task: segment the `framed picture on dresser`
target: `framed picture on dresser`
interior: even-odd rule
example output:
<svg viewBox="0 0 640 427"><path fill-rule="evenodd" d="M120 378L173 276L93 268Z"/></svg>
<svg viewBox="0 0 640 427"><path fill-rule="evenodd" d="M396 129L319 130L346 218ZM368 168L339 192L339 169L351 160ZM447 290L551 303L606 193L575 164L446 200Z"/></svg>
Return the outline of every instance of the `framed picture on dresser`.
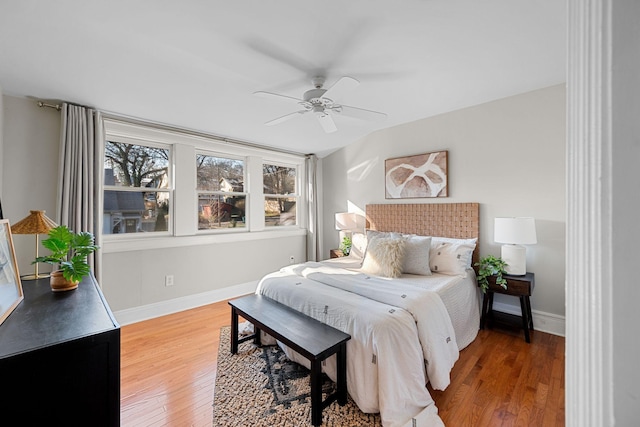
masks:
<svg viewBox="0 0 640 427"><path fill-rule="evenodd" d="M0 219L0 324L5 320L24 298L11 233L9 221L4 219Z"/></svg>

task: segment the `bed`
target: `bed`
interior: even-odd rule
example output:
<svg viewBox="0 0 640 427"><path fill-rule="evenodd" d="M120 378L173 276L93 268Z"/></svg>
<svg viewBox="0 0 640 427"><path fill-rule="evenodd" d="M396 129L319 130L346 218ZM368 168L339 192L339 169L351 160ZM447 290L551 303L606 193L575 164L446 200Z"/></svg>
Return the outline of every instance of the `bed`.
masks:
<svg viewBox="0 0 640 427"><path fill-rule="evenodd" d="M450 372L462 349L474 340L478 332L480 307L478 290L472 265L478 260L479 207L477 203L441 203L437 204L384 204L366 205L367 234L353 236L354 244L350 256L337 259L293 265L267 275L259 282L256 292L266 296L352 335L347 345L347 374L349 395L364 413L380 413L384 427L415 426L442 426L435 404L426 387L428 381L434 389L444 390L450 382ZM328 358L323 370L334 382L336 369L335 358ZM289 358L303 365L309 362L279 342Z"/></svg>

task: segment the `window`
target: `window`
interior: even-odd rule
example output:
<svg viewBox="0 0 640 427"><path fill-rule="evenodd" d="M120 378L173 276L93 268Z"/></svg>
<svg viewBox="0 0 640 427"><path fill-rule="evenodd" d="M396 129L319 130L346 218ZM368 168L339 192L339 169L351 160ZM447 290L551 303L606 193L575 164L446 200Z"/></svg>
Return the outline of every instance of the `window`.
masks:
<svg viewBox="0 0 640 427"><path fill-rule="evenodd" d="M105 142L103 221L103 234L143 233L148 232L168 232L170 221L171 182L170 169L170 147L134 144L110 140Z"/></svg>
<svg viewBox="0 0 640 427"><path fill-rule="evenodd" d="M265 211L265 226L297 225L297 216L296 209L299 196L297 192L297 168L293 167L270 164L265 163L263 166L263 184L265 200L264 213Z"/></svg>
<svg viewBox="0 0 640 427"><path fill-rule="evenodd" d="M229 158L203 154L196 154L196 160L198 207L198 230L210 230L235 228L246 229L247 220L246 215L245 165L243 160Z"/></svg>
<svg viewBox="0 0 640 427"><path fill-rule="evenodd" d="M104 118L105 131L102 227L106 251L122 251L196 244L243 241L268 238L277 235L301 235L305 231L298 226L306 221L301 185L304 174L304 156L233 142L199 134L132 123L114 118Z"/></svg>

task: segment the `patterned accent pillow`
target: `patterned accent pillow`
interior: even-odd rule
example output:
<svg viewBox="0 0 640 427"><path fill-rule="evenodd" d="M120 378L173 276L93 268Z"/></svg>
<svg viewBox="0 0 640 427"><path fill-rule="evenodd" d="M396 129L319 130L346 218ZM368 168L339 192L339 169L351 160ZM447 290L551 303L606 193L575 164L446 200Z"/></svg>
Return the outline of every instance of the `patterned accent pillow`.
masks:
<svg viewBox="0 0 640 427"><path fill-rule="evenodd" d="M401 238L385 237L374 237L368 241L367 249L362 267L363 272L373 275L396 278L402 274L403 262L405 251L405 240Z"/></svg>
<svg viewBox="0 0 640 427"><path fill-rule="evenodd" d="M439 244L443 243L450 243L458 245L466 244L467 245L472 245L474 249L469 253L468 259L465 260L467 264L466 265L467 269L471 267L472 259L472 254L475 249L477 242L477 238L473 238L463 239L443 237L436 236L432 236L432 240L431 243L434 250ZM430 253L433 254L433 252Z"/></svg>
<svg viewBox="0 0 640 427"><path fill-rule="evenodd" d="M441 242L433 245L430 254L430 268L432 272L449 275L460 275L466 277L467 273L466 271L470 266L472 254L475 248L475 244L460 244L445 242Z"/></svg>

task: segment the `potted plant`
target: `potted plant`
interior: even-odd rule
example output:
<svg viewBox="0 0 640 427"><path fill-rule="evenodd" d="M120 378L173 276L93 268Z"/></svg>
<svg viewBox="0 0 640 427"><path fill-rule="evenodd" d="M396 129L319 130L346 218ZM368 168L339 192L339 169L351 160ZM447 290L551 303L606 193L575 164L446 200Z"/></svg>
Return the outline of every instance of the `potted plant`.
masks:
<svg viewBox="0 0 640 427"><path fill-rule="evenodd" d="M350 236L344 236L339 247L339 248L343 253L346 256L348 256L350 252L352 245L352 240Z"/></svg>
<svg viewBox="0 0 640 427"><path fill-rule="evenodd" d="M505 267L508 264L503 260L501 258L490 255L483 258L478 262L473 265L479 267L477 279L483 293L486 293L489 286L488 278L492 276L496 276L496 284L501 286L505 289L507 289L507 281L501 275L506 274Z"/></svg>
<svg viewBox="0 0 640 427"><path fill-rule="evenodd" d="M100 248L94 244L94 235L89 232L81 232L75 233L69 230L67 226L62 225L52 228L48 234L48 238L42 241L42 245L51 251L50 255L37 257L34 262L42 262L58 266L58 270L52 272L50 282L51 287L54 292L76 289L80 280L90 273L90 268L87 262L87 256Z"/></svg>

